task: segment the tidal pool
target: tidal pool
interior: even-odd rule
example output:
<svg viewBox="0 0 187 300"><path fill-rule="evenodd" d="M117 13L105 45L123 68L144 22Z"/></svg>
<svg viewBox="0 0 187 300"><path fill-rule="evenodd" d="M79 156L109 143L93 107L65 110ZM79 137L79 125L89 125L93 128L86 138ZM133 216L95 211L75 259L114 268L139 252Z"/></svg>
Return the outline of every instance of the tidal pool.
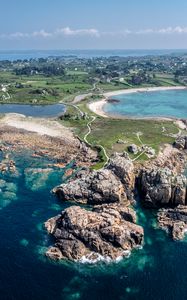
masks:
<svg viewBox="0 0 187 300"><path fill-rule="evenodd" d="M182 118L187 118L187 89L182 90L171 90L148 92L141 92L118 95L111 98L117 100L120 102L107 103L104 107L104 112L110 115L116 115L123 116L140 118L149 117L159 117Z"/></svg>

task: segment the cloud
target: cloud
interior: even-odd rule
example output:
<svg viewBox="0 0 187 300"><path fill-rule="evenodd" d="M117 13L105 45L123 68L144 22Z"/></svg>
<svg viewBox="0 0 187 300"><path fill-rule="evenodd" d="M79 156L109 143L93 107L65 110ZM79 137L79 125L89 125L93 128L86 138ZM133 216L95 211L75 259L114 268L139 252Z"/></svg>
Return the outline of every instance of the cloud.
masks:
<svg viewBox="0 0 187 300"><path fill-rule="evenodd" d="M33 38L53 38L61 36L84 36L99 37L100 35L99 31L98 30L93 28L89 29L76 29L74 30L69 27L64 27L66 28L59 28L52 32L48 32L43 29L38 31L35 31L31 33L26 33L18 32L6 34L0 34L0 38L7 39L14 39Z"/></svg>
<svg viewBox="0 0 187 300"><path fill-rule="evenodd" d="M169 27L157 29L150 28L139 30L132 30L126 29L118 31L100 31L94 28L86 29L72 29L69 27L58 28L53 31L49 32L43 29L29 33L19 32L12 33L6 34L4 33L0 34L0 38L3 39L22 39L41 38L45 39L49 38L68 37L84 36L97 38L106 36L110 36L117 37L117 36L126 37L132 35L158 35L187 34L187 27L183 27L179 26L173 27L169 26Z"/></svg>
<svg viewBox="0 0 187 300"><path fill-rule="evenodd" d="M46 32L46 31L42 29L43 30L33 32L30 36L35 37L41 37L45 38L53 36L52 35L52 33ZM29 37L29 34L28 35Z"/></svg>
<svg viewBox="0 0 187 300"><path fill-rule="evenodd" d="M187 27L183 27L177 26L175 27L170 27L158 29L147 29L141 30L136 32L136 34L186 34L187 32Z"/></svg>
<svg viewBox="0 0 187 300"><path fill-rule="evenodd" d="M72 36L80 36L84 35L91 36L99 37L100 35L99 31L96 29L81 29L73 30L68 27L64 27L66 28L61 28L56 30L54 33L55 35L59 35L63 34L61 35Z"/></svg>
<svg viewBox="0 0 187 300"><path fill-rule="evenodd" d="M183 27L177 26L175 27L169 27L157 29L152 28L148 28L139 30L131 30L127 29L119 31L113 32L102 32L101 35L121 36L136 35L149 35L153 34L158 35L158 34L162 35L167 34L187 34L187 27Z"/></svg>

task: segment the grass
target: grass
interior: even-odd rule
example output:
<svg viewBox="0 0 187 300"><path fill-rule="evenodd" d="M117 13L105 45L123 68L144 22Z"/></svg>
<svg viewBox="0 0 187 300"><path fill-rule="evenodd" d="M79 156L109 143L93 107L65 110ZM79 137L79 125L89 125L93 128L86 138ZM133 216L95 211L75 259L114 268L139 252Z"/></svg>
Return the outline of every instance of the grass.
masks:
<svg viewBox="0 0 187 300"><path fill-rule="evenodd" d="M141 146L139 139L138 141L137 133L141 132L140 138L143 143L155 149L156 153L158 153L160 146L166 143L173 143L175 138L171 136L178 133L178 129L176 125L172 121L152 120L147 120L143 119L139 120L134 119L117 119L97 117L95 121L92 124L92 131L88 138L88 142L94 146L101 145L105 148L108 155L110 155L115 152L122 152L127 151L129 144L135 144ZM70 118L66 120L64 118L61 122L66 126L71 128L78 137L83 140L84 136L87 132L87 128L86 125L88 121L86 120L73 120ZM84 111L90 117L94 115L88 108L85 102L79 105L82 111ZM100 151L100 163L94 167L98 168L100 167L105 163L102 151ZM147 159L147 155L142 155L139 160L140 161ZM72 116L75 112L71 109ZM119 140L123 141L123 143L119 143ZM132 159L136 156L131 155ZM163 133L163 127L165 128Z"/></svg>
<svg viewBox="0 0 187 300"><path fill-rule="evenodd" d="M110 155L114 152L121 152L126 151L128 146L133 143L134 143L140 146L140 143L137 137L137 132L142 132L141 139L143 143L152 147L158 152L160 145L166 143L172 143L175 139L165 134L174 134L178 132L177 127L173 123L173 122L148 120L129 120L131 119L124 120L110 119L98 118L92 126L92 133L88 140L93 144L100 144L105 147L108 154ZM166 133L161 132L163 127L167 128L166 129ZM120 140L124 141L124 145L117 142Z"/></svg>
<svg viewBox="0 0 187 300"><path fill-rule="evenodd" d="M70 70L68 72L67 70L67 75L72 75L70 76L74 75L72 76L77 75L86 75L89 73L82 71L77 71L73 70L75 71L71 70L73 71Z"/></svg>
<svg viewBox="0 0 187 300"><path fill-rule="evenodd" d="M18 76L10 72L0 72L0 84L8 85L7 90L11 98L4 99L5 93L0 90L0 103L33 103L40 104L55 103L61 101L59 100L71 101L74 96L78 94L84 93L91 89L92 85L86 82L84 72L80 72L75 76L68 76L64 77L58 76L46 77L41 75L27 76ZM47 91L47 93L36 93L37 88L41 91ZM22 87L16 88L16 83L22 84Z"/></svg>

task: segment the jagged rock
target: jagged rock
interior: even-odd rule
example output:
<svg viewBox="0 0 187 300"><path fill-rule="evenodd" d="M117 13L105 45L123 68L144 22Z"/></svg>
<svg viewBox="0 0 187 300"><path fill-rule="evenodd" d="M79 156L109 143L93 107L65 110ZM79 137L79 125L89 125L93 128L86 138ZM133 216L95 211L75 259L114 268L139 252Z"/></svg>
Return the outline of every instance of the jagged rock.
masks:
<svg viewBox="0 0 187 300"><path fill-rule="evenodd" d="M164 205L176 205L180 204L185 205L186 201L186 196L187 192L186 189L187 181L185 176L181 175L177 175L167 168L159 169L155 168L150 170L143 170L140 175L140 184L139 184L141 195L143 201L146 206L154 207Z"/></svg>
<svg viewBox="0 0 187 300"><path fill-rule="evenodd" d="M185 233L187 229L187 206L185 206L179 205L179 206L173 209L172 208L166 209L160 209L158 213L158 222L160 227L168 232L174 240L182 240L184 237Z"/></svg>
<svg viewBox="0 0 187 300"><path fill-rule="evenodd" d="M77 173L75 178L69 180L65 183L54 189L53 192L61 199L67 201L74 201L79 203L100 204L107 203L120 202L127 199L125 191L123 186L119 179L115 176L111 170L106 169L102 169L97 171L93 170L89 170L85 169L87 170L82 170Z"/></svg>
<svg viewBox="0 0 187 300"><path fill-rule="evenodd" d="M182 150L186 150L187 148L187 136L182 136L178 138L177 138L175 142L174 141L174 146L178 149Z"/></svg>
<svg viewBox="0 0 187 300"><path fill-rule="evenodd" d="M128 150L130 153L137 154L139 151L139 147L137 145L133 144L132 144L128 146Z"/></svg>
<svg viewBox="0 0 187 300"><path fill-rule="evenodd" d="M61 251L56 247L50 247L46 252L46 256L54 260L58 260L63 259L63 256Z"/></svg>
<svg viewBox="0 0 187 300"><path fill-rule="evenodd" d="M135 178L134 169L134 165L132 161L129 157L127 153L119 154L121 153L114 153L110 160L108 167L108 169L112 170L115 175L119 178L125 187L125 191L126 191L128 197L131 198L130 196L132 193L133 188L134 190Z"/></svg>
<svg viewBox="0 0 187 300"><path fill-rule="evenodd" d="M72 206L66 209L58 216L48 220L45 224L47 231L55 237L55 245L48 250L46 254L49 257L53 259L58 259L65 258L77 261L86 258L93 260L98 260L101 256L106 259L110 259L114 260L118 258L127 255L133 248L137 248L143 244L143 238L144 234L143 229L141 226L135 224L136 218L135 212L130 208L117 204L97 206L92 209L92 211L88 211L78 206Z"/></svg>

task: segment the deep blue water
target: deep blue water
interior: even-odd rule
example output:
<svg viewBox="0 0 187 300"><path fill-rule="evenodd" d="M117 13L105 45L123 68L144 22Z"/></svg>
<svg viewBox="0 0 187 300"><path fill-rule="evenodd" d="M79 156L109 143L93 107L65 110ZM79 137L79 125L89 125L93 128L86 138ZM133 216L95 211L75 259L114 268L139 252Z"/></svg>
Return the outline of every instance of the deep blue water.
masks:
<svg viewBox="0 0 187 300"><path fill-rule="evenodd" d="M62 104L41 105L33 105L15 104L0 104L0 114L3 113L16 113L23 114L27 116L38 117L55 117L61 115L65 112L65 106Z"/></svg>
<svg viewBox="0 0 187 300"><path fill-rule="evenodd" d="M173 50L175 49L169 50L136 50L132 49L126 50L109 50L105 49L107 50L16 50L0 51L0 60L9 60L11 61L21 59L21 60L26 59L31 59L46 58L50 56L69 56L71 55L76 56L82 58L102 57L119 56L124 57L133 56L137 56L137 57L149 55L163 55L176 53L179 54L187 53L187 50Z"/></svg>
<svg viewBox="0 0 187 300"><path fill-rule="evenodd" d="M44 254L46 247L53 243L43 227L43 223L49 218L56 215L69 204L60 203L50 192L51 188L60 183L64 170L55 169L48 172L42 172L38 168L46 169L51 162L44 158L31 158L27 152L18 154L12 154L19 171L17 176L5 175L0 175L0 186L2 193L0 197L0 231L1 235L0 252L0 299L33 300L39 300L43 299L50 300L54 299L71 300L75 299L88 300L127 300L151 300L171 300L186 299L187 289L187 241L179 242L174 242L169 239L165 232L157 229L155 218L155 211L143 210L138 206L139 223L145 227L145 244L142 250L134 251L129 258L118 263L91 265L64 262L58 263L53 262L46 258Z"/></svg>
<svg viewBox="0 0 187 300"><path fill-rule="evenodd" d="M166 91L142 92L126 94L111 97L120 101L117 103L107 103L104 107L104 111L109 114L113 115L117 115L133 117L170 117L183 118L187 118L187 90L168 90Z"/></svg>

